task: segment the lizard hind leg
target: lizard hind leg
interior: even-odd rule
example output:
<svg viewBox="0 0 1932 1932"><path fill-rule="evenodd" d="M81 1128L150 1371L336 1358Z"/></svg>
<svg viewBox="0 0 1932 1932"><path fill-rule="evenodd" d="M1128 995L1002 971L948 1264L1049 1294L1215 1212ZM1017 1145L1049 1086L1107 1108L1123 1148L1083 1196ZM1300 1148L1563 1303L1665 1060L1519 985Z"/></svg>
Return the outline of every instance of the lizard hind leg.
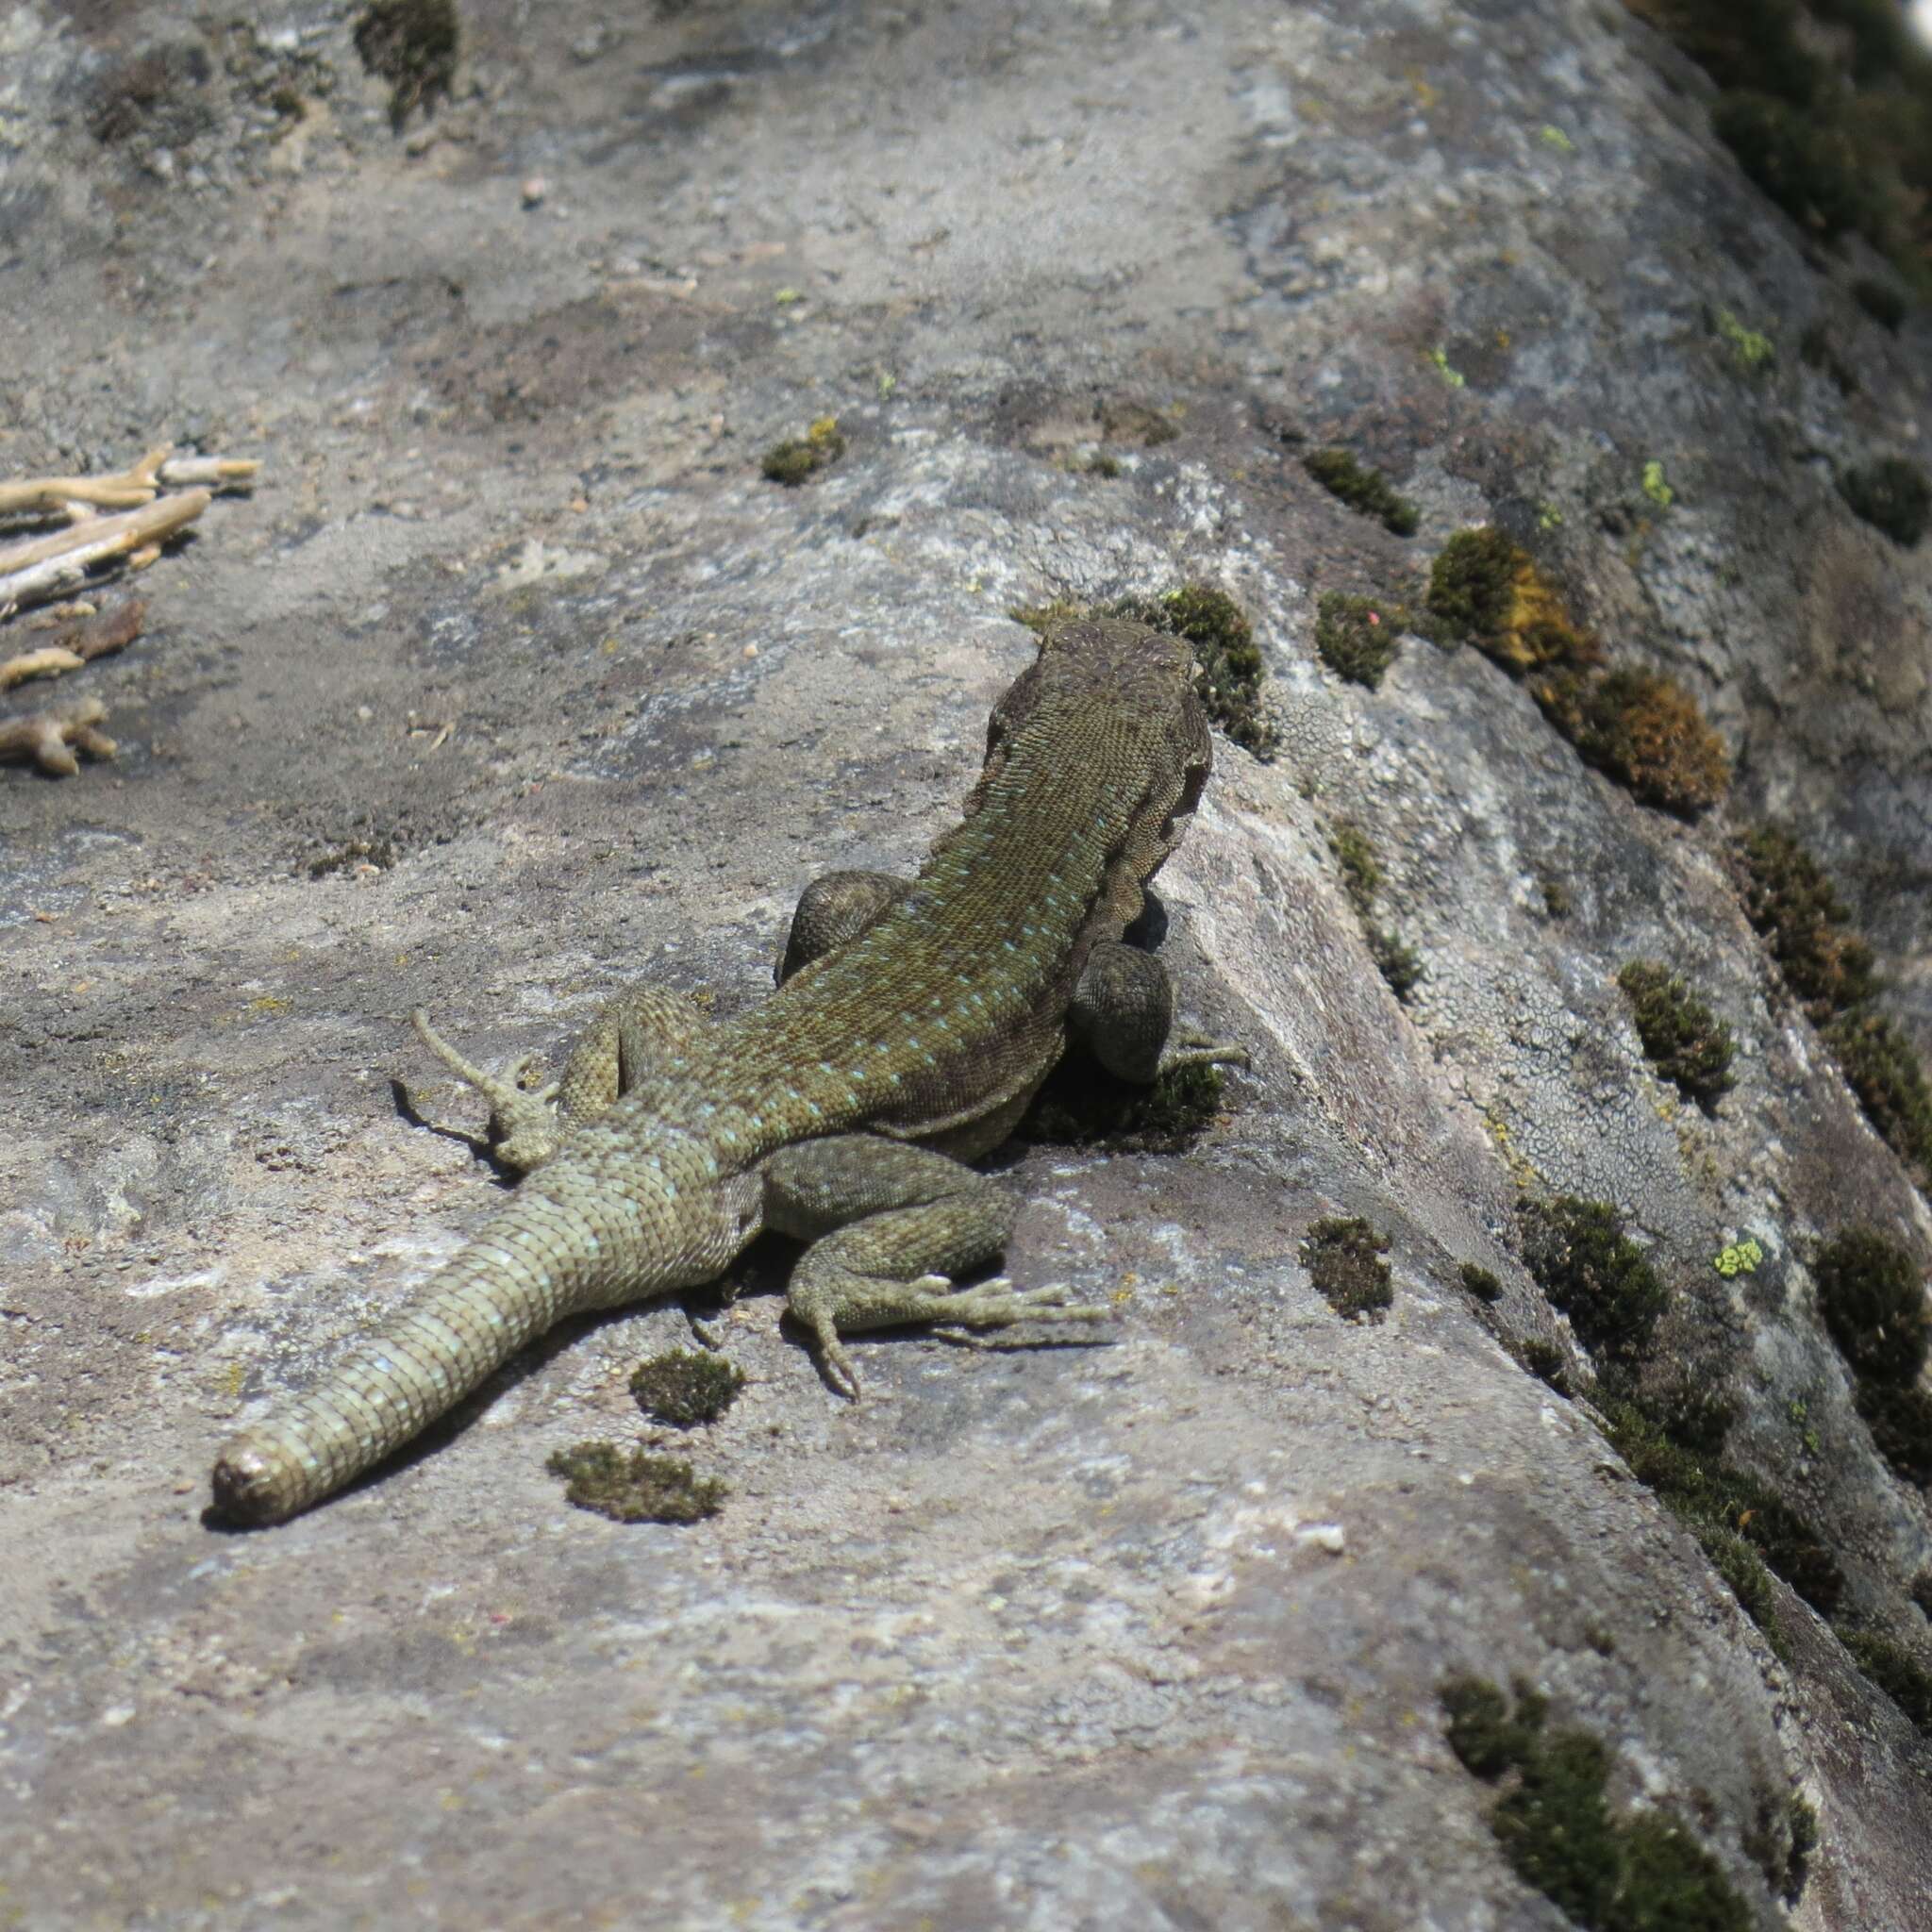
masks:
<svg viewBox="0 0 1932 1932"><path fill-rule="evenodd" d="M412 1024L422 1042L459 1078L475 1089L489 1104L496 1133L491 1149L505 1165L522 1174L543 1164L554 1152L559 1139L553 1104L559 1090L557 1082L534 1090L521 1084L535 1058L525 1055L496 1075L467 1060L434 1031L423 1008L412 1011ZM478 1137L463 1134L459 1136L475 1143Z"/></svg>
<svg viewBox="0 0 1932 1932"><path fill-rule="evenodd" d="M1249 1056L1245 1048L1192 1034L1173 1034L1174 1001L1172 981L1164 964L1150 952L1126 942L1100 941L1092 946L1069 1005L1069 1024L1107 1071L1126 1081L1146 1084L1172 1071L1190 1066L1216 1064L1249 1065Z"/></svg>
<svg viewBox="0 0 1932 1932"><path fill-rule="evenodd" d="M534 1057L519 1058L499 1076L475 1066L436 1035L422 1008L411 1016L419 1038L457 1076L476 1089L490 1105L495 1136L487 1147L505 1167L525 1174L548 1162L571 1129L602 1115L611 1104L692 1043L705 1026L701 1016L682 995L651 987L634 987L607 1000L573 1050L558 1080L536 1089L522 1084ZM442 1129L476 1144L478 1138L454 1129Z"/></svg>
<svg viewBox="0 0 1932 1932"><path fill-rule="evenodd" d="M1111 1308L1078 1304L1062 1287L1017 1291L1002 1276L958 1291L953 1277L997 1257L1007 1244L1018 1206L1003 1187L937 1152L873 1136L853 1133L798 1143L775 1152L763 1167L765 1225L811 1241L792 1273L787 1307L815 1337L824 1372L838 1391L857 1400L859 1380L841 1335L921 1322L968 1327L1002 1327L1035 1320L1094 1320L1111 1317Z"/></svg>
<svg viewBox="0 0 1932 1932"><path fill-rule="evenodd" d="M837 871L821 875L806 887L798 901L774 974L775 982L781 986L796 972L862 935L899 902L909 890L908 883L886 874L865 871Z"/></svg>

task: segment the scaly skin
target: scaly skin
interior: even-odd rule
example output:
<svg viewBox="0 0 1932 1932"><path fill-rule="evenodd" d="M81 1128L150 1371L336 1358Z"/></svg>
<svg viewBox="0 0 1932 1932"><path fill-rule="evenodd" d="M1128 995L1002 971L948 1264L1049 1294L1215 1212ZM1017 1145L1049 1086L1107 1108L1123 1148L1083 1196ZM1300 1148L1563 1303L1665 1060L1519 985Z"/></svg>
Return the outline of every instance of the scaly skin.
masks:
<svg viewBox="0 0 1932 1932"><path fill-rule="evenodd" d="M858 1383L840 1333L929 1320L975 1326L1107 1315L1053 1289L1016 1291L1002 1278L956 1291L951 1278L998 1256L1016 1210L1006 1191L961 1164L1003 1140L1063 1050L1071 1024L1117 1073L1146 1080L1166 1065L1245 1057L1213 1045L1162 1053L1172 999L1159 962L1119 942L1143 905L1142 888L1177 841L1208 774L1209 741L1186 643L1130 623L1087 620L1059 627L991 714L986 767L958 824L941 836L911 885L844 874L802 903L775 995L759 1008L714 1028L648 991L615 1001L555 1089L535 1096L476 1072L418 1024L432 1047L493 1102L510 1164L535 1169L510 1202L433 1279L420 1301L306 1393L225 1446L212 1474L215 1511L235 1523L275 1523L310 1506L389 1456L559 1319L710 1280L765 1226L811 1241L793 1274L789 1306L814 1334L828 1378L852 1396Z"/></svg>

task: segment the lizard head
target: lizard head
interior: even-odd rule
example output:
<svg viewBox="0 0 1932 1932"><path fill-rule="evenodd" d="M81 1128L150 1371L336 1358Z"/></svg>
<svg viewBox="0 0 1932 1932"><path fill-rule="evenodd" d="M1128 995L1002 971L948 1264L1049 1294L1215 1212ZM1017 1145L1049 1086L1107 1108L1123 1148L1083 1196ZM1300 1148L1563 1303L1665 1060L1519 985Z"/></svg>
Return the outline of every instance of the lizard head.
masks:
<svg viewBox="0 0 1932 1932"><path fill-rule="evenodd" d="M1109 731L1134 741L1132 766L1147 790L1142 815L1163 856L1174 848L1198 805L1211 767L1211 733L1195 686L1202 670L1187 640L1125 619L1095 617L1059 623L1042 636L1037 659L996 702L989 721L986 762L975 798L991 788L1022 738L1040 729L1062 735L1067 743L1080 743L1087 734L1062 722L1105 719Z"/></svg>

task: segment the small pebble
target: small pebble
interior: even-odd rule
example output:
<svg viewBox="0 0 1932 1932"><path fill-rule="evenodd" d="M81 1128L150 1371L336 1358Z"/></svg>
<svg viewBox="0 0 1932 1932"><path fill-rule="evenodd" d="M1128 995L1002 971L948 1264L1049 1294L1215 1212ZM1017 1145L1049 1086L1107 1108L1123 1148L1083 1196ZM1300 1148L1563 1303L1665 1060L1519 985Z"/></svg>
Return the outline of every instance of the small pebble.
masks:
<svg viewBox="0 0 1932 1932"><path fill-rule="evenodd" d="M548 182L543 176L534 175L526 178L522 184L521 192L523 206L526 208L534 208L541 205L548 193Z"/></svg>

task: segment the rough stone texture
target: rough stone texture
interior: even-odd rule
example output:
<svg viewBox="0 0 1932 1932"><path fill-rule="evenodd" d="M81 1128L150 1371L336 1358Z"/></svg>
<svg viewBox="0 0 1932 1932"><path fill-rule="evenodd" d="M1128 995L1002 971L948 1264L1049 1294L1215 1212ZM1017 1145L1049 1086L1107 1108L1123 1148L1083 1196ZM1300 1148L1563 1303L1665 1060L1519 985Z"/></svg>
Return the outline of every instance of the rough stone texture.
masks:
<svg viewBox="0 0 1932 1932"><path fill-rule="evenodd" d="M149 633L64 687L106 698L122 759L60 783L0 770L0 931L11 989L0 1046L1 1463L8 1555L0 1593L0 1919L26 1925L1554 1927L1561 1918L1502 1863L1434 1702L1445 1672L1528 1676L1614 1748L1617 1800L1672 1806L1774 1923L1742 1840L1762 1804L1801 1789L1824 1831L1798 1925L1906 1929L1932 1898L1928 1747L1782 1585L1787 1665L1575 1406L1520 1371L1456 1282L1466 1258L1503 1276L1502 1332L1568 1337L1508 1250L1520 1181L1616 1200L1676 1291L1665 1336L1724 1362L1746 1407L1732 1447L1832 1530L1858 1612L1923 1643L1905 1589L1932 1546L1926 1504L1877 1460L1814 1307L1805 1243L1857 1217L1927 1250L1932 1220L1776 983L1723 871L1724 824L1663 819L1586 769L1491 663L1411 640L1375 694L1324 674L1311 645L1321 591L1389 591L1463 525L1495 519L1534 546L1618 653L1686 680L1735 750L1740 811L1775 808L1835 864L1894 985L1888 1008L1932 1047L1932 566L1851 519L1829 462L1928 451L1924 318L1888 337L1708 138L1698 76L1614 5L1403 4L465 6L456 101L395 139L341 5L208 12L134 0L0 4L0 474L119 465L161 437L268 461L145 581ZM798 887L829 867L911 864L969 784L987 706L1030 651L1008 606L1165 589L1185 575L1226 588L1257 621L1286 748L1269 766L1224 746L1208 808L1163 881L1192 1014L1252 1043L1257 1068L1208 1141L1179 1158L1025 1153L1014 1274L1124 1295L1116 1348L975 1354L915 1337L864 1344L870 1400L840 1405L777 1322L780 1255L758 1257L724 1328L752 1387L688 1452L734 1486L724 1516L694 1528L623 1527L565 1508L543 1457L578 1438L637 1431L625 1375L684 1331L675 1307L576 1328L526 1358L405 1465L283 1530L221 1537L198 1520L213 1442L425 1274L487 1206L486 1174L399 1116L388 1078L433 1081L403 1022L419 1000L472 1052L556 1051L606 987L644 974L752 1001ZM1668 961L1737 1033L1739 1086L1707 1120L1650 1074L1613 974L1632 956ZM1294 1258L1311 1220L1357 1213L1392 1236L1395 1305L1379 1326L1338 1322ZM1378 915L1422 952L1428 976L1404 1009L1378 978L1325 844L1338 817L1372 832L1389 876ZM1383 467L1424 515L1408 542L1345 510L1302 472L1299 450L1340 442ZM800 490L761 480L759 453L834 413L850 450ZM1170 409L1181 434L1087 474L1104 400ZM1864 382L1848 399L1794 352L1821 317ZM1721 308L1775 340L1775 367L1752 376L1711 325ZM1709 1257L1748 1234L1767 1265L1725 1283Z"/></svg>

